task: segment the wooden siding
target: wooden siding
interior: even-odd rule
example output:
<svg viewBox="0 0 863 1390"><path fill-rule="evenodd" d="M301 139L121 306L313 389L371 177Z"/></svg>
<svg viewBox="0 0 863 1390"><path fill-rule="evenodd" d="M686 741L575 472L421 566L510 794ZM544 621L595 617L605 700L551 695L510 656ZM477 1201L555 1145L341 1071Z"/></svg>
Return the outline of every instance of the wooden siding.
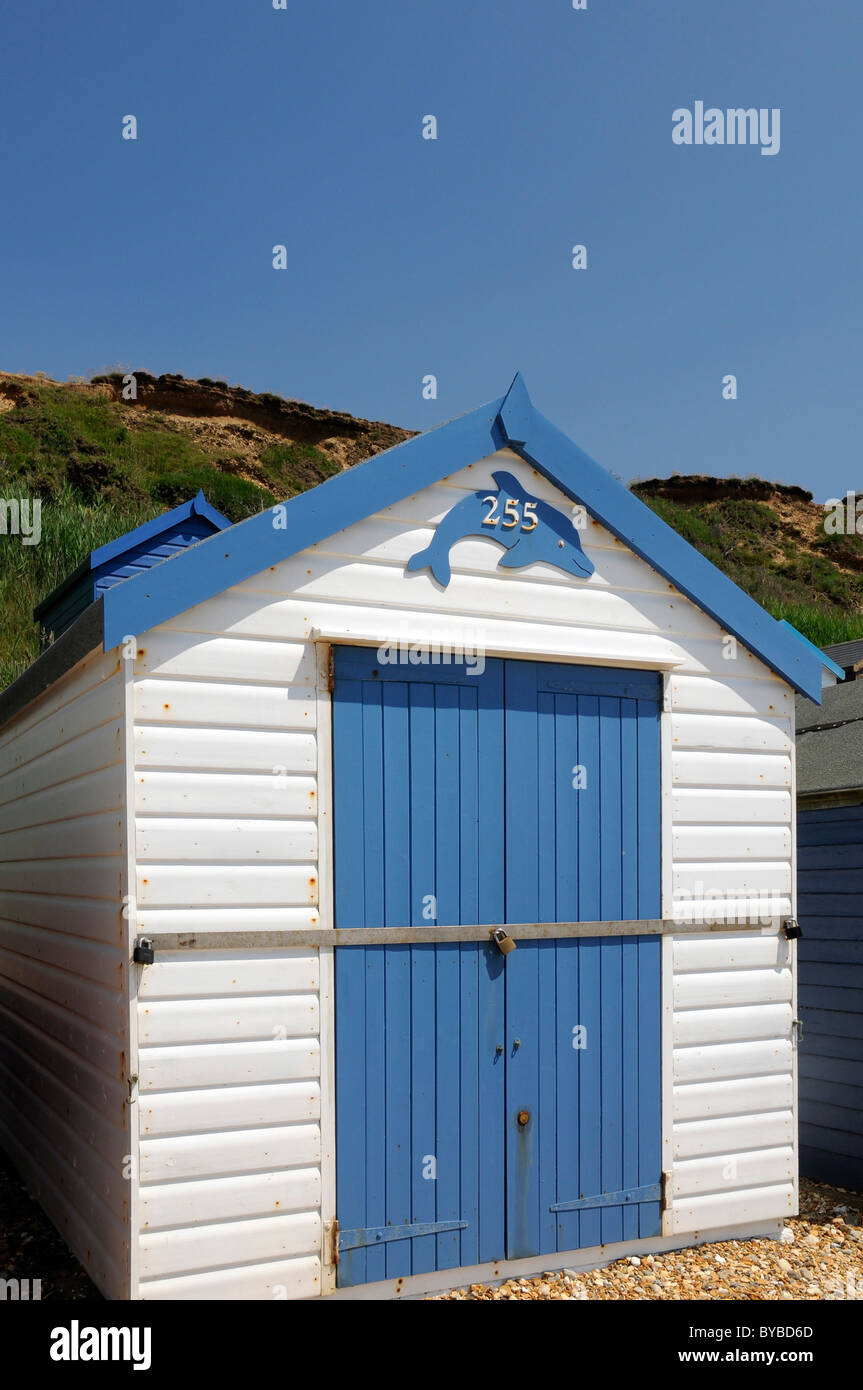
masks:
<svg viewBox="0 0 863 1390"><path fill-rule="evenodd" d="M3 730L0 745L0 1140L63 1236L106 1297L128 1297L130 1285L130 1126L128 1096L128 1008L125 892L123 713L123 681L116 654L89 656Z"/></svg>
<svg viewBox="0 0 863 1390"><path fill-rule="evenodd" d="M793 986L793 945L774 933L675 937L673 947L673 1231L693 1232L731 1223L793 1215L796 1209L796 1174L794 1141L793 1054L791 1038Z"/></svg>
<svg viewBox="0 0 863 1390"><path fill-rule="evenodd" d="M863 1191L863 805L800 811L798 817L799 915L804 934L799 945L800 1008L804 1031L800 1052L800 1169L809 1177Z"/></svg>
<svg viewBox="0 0 863 1390"><path fill-rule="evenodd" d="M321 1289L321 1182L319 997L318 951L236 951L160 954L157 963L143 971L138 997L140 1162L140 1295L145 1299L291 1298L312 1296Z"/></svg>

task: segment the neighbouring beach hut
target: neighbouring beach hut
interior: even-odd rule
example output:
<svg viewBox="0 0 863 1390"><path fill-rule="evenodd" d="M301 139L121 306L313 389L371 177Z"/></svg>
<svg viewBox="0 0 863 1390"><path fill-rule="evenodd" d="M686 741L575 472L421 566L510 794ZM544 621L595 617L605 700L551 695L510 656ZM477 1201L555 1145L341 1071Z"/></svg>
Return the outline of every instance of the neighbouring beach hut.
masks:
<svg viewBox="0 0 863 1390"><path fill-rule="evenodd" d="M201 490L192 500L138 527L132 532L93 551L87 559L36 607L33 614L47 642L55 640L107 589L150 568L183 549L230 526L229 520L207 503Z"/></svg>
<svg viewBox="0 0 863 1390"><path fill-rule="evenodd" d="M0 1140L104 1294L120 1299L391 1297L727 1237L775 1236L797 1206L793 793L795 690L815 700L834 677L820 654L761 609L539 413L518 376L506 395L103 590L0 700Z"/></svg>
<svg viewBox="0 0 863 1390"><path fill-rule="evenodd" d="M863 661L863 642L850 642L826 648L824 652L844 670L846 682L825 692L821 708L803 697L798 698L798 774L797 793L799 916L804 935L799 945L799 997L803 1033L799 1058L800 1166L805 1176L863 1192L863 683L857 665Z"/></svg>

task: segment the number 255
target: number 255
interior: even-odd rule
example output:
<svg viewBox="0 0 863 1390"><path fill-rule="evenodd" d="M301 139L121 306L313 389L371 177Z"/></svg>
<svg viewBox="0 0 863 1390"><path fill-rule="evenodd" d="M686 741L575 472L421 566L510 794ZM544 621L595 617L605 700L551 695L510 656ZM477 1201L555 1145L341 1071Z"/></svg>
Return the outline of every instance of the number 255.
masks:
<svg viewBox="0 0 863 1390"><path fill-rule="evenodd" d="M503 516L495 512L501 498L491 495L483 499L484 503L492 504L482 523L485 526L496 527L499 521L503 529L511 529L521 523L522 531L532 531L537 525L536 502L524 502L522 512L518 511L522 505L518 499L509 498L505 501Z"/></svg>

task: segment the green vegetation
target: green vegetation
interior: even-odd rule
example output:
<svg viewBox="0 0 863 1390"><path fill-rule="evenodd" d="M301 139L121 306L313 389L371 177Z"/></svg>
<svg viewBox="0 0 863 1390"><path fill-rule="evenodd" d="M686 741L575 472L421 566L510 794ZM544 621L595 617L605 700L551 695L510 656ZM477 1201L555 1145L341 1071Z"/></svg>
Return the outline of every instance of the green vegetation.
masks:
<svg viewBox="0 0 863 1390"><path fill-rule="evenodd" d="M847 614L838 610L831 611L806 605L786 604L779 602L771 610L774 617L788 621L819 647L863 638L863 614Z"/></svg>
<svg viewBox="0 0 863 1390"><path fill-rule="evenodd" d="M662 497L642 496L642 500L777 619L785 619L818 646L863 637L863 538L825 535L817 539L817 553L802 548L798 540L788 538L781 519L769 505L751 500L729 498L714 502L685 504Z"/></svg>
<svg viewBox="0 0 863 1390"><path fill-rule="evenodd" d="M339 472L339 466L311 444L300 443L278 443L270 446L261 453L260 460L267 478L282 498L294 495Z"/></svg>

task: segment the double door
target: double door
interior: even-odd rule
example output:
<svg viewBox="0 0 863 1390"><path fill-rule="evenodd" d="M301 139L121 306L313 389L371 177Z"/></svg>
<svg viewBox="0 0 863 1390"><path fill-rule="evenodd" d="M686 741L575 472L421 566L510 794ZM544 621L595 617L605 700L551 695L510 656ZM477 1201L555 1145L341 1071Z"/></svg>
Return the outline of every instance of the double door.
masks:
<svg viewBox="0 0 863 1390"><path fill-rule="evenodd" d="M506 956L487 940L336 947L336 1123L340 1285L351 1285L652 1235L660 1232L660 941L655 935L517 940ZM373 649L336 648L333 715L335 926L355 928L632 920L660 915L659 678L654 674L489 658L480 674L462 665L382 665Z"/></svg>

